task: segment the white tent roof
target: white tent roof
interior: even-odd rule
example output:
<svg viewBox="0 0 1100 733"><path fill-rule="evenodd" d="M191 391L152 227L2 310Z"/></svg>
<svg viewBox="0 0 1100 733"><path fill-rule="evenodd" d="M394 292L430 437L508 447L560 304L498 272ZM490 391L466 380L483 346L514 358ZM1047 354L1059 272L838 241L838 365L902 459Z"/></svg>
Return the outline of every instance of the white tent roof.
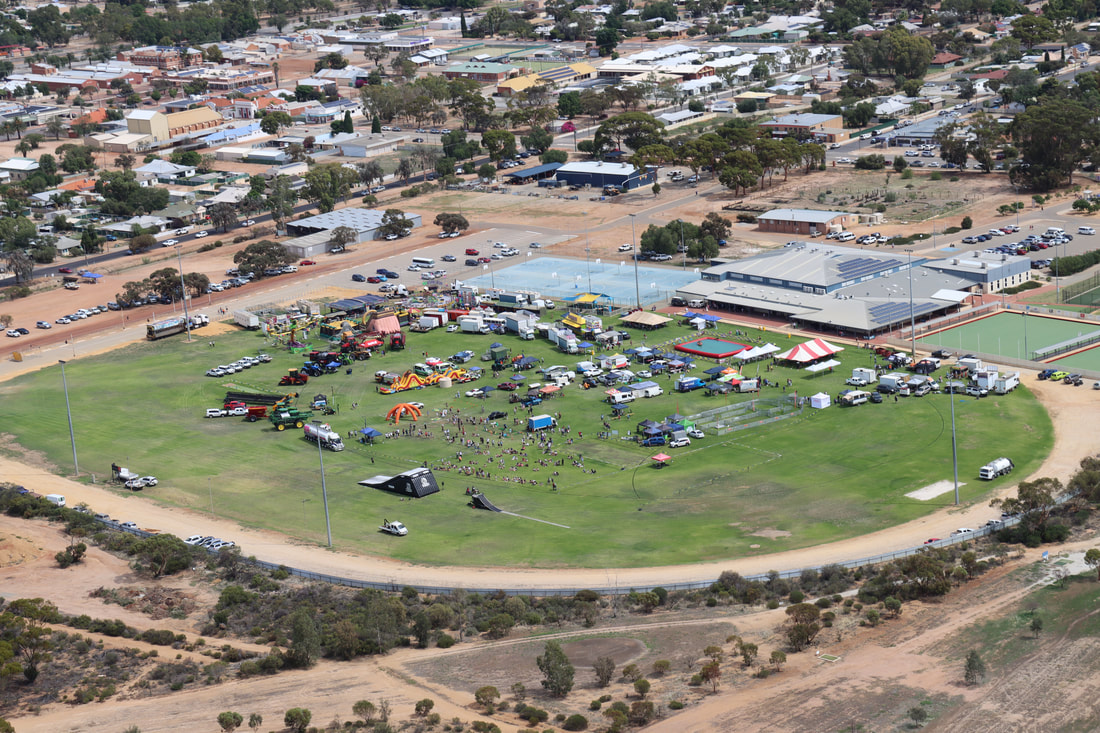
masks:
<svg viewBox="0 0 1100 733"><path fill-rule="evenodd" d="M734 355L734 358L741 360L747 360L756 358L779 351L779 347L771 343L768 343L763 345L744 350Z"/></svg>
<svg viewBox="0 0 1100 733"><path fill-rule="evenodd" d="M819 372L840 365L841 361L831 359L826 361L806 367L805 370L811 372Z"/></svg>

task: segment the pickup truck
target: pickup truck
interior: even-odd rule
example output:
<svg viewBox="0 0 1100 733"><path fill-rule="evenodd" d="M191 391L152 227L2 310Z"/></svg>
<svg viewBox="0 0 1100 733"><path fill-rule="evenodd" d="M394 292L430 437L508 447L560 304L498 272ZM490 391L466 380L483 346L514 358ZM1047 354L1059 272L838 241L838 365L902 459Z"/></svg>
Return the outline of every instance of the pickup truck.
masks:
<svg viewBox="0 0 1100 733"><path fill-rule="evenodd" d="M850 386L861 387L868 385L868 381L860 377L851 377L846 380L845 384Z"/></svg>

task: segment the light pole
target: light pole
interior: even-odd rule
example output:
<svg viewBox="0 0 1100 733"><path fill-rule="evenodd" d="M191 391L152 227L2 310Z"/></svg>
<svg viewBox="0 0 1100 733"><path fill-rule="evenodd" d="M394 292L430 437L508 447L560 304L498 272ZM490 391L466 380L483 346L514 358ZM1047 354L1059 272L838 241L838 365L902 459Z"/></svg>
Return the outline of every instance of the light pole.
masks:
<svg viewBox="0 0 1100 733"><path fill-rule="evenodd" d="M587 212L581 212L582 217L585 217L585 240L586 268L588 284L588 292L592 293L590 262L589 225L587 219Z"/></svg>
<svg viewBox="0 0 1100 733"><path fill-rule="evenodd" d="M79 470L72 417L68 391L67 388L67 381L64 367L67 362L63 360L57 361L61 366L63 385L70 438L72 449L74 465L74 475L79 475Z"/></svg>
<svg viewBox="0 0 1100 733"><path fill-rule="evenodd" d="M911 329L911 358L914 363L916 362L915 355L915 316L913 296L912 265L912 249L907 249L908 259L909 298Z"/></svg>
<svg viewBox="0 0 1100 733"><path fill-rule="evenodd" d="M951 407L952 443L953 466L954 476L954 502L956 506L959 504L959 491L956 429L954 405L954 395L955 391L952 387L949 395Z"/></svg>
<svg viewBox="0 0 1100 733"><path fill-rule="evenodd" d="M681 248L683 256L683 266L686 271L686 249L684 241L684 234L683 223L682 219L677 219L680 225L681 239Z"/></svg>
<svg viewBox="0 0 1100 733"><path fill-rule="evenodd" d="M639 255L635 227L635 220L636 214L630 213L632 232L632 250L634 262L634 268L636 291L636 307L641 310L638 268L638 259Z"/></svg>
<svg viewBox="0 0 1100 733"><path fill-rule="evenodd" d="M320 466L322 494L324 506L328 547L332 548L332 539L331 528L327 498L327 492L323 460L322 445L322 440L318 434L317 440L319 460ZM322 424L320 420L312 420L311 422L318 427Z"/></svg>
<svg viewBox="0 0 1100 733"><path fill-rule="evenodd" d="M187 333L187 338L188 342L192 342L191 331L191 327L187 305L187 294L182 267L182 245L176 245L177 256L178 260L181 286L181 295L183 299L183 307L185 319L185 325Z"/></svg>
<svg viewBox="0 0 1100 733"><path fill-rule="evenodd" d="M1056 302L1060 302L1060 288L1059 265L1060 255L1057 254L1058 250L1056 248L1056 256L1054 260L1055 271L1056 291ZM1063 245L1058 245L1059 248Z"/></svg>

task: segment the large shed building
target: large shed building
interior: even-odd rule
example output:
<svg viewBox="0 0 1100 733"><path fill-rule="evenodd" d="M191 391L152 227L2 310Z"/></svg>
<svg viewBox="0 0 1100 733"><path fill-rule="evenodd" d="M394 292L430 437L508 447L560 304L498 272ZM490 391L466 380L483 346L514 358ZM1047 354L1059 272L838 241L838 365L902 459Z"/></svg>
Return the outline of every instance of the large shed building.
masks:
<svg viewBox="0 0 1100 733"><path fill-rule="evenodd" d="M633 189L645 185L652 185L656 180L656 168L646 168L640 169L626 163L615 163L603 161L566 163L556 170L556 179L569 185L602 189L606 186L615 186L622 189Z"/></svg>

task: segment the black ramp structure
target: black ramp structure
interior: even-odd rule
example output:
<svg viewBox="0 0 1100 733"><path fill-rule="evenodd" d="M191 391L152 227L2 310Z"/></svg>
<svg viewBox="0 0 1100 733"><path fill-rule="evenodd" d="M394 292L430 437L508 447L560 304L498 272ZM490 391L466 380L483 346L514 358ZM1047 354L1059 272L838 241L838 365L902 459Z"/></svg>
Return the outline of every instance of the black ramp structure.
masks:
<svg viewBox="0 0 1100 733"><path fill-rule="evenodd" d="M418 467L394 476L379 475L357 482L361 485L366 486L416 498L421 498L440 491L439 486L430 468Z"/></svg>
<svg viewBox="0 0 1100 733"><path fill-rule="evenodd" d="M488 500L483 493L478 493L471 496L471 503L474 508L483 509L495 512L501 512L502 510L497 507Z"/></svg>

